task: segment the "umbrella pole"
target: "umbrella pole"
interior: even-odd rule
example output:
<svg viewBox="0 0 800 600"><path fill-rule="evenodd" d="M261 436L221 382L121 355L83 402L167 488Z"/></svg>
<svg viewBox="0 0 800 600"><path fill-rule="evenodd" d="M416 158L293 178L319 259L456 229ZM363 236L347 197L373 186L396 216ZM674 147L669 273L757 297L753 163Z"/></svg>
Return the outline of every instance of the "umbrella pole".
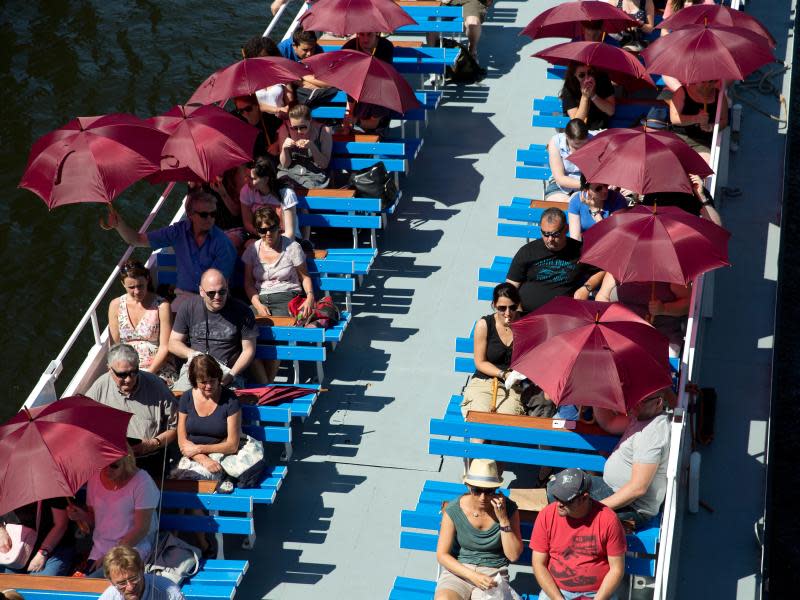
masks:
<svg viewBox="0 0 800 600"><path fill-rule="evenodd" d="M492 401L490 411L492 413L496 412L497 399L498 389L498 380L495 376L492 380Z"/></svg>
<svg viewBox="0 0 800 600"><path fill-rule="evenodd" d="M655 289L656 283L655 281L651 281L651 296L650 298L651 302L655 301L656 300L656 296ZM652 325L655 317L656 316L652 315L648 310L647 321Z"/></svg>
<svg viewBox="0 0 800 600"><path fill-rule="evenodd" d="M81 532L88 535L91 531L89 524L82 520L75 520L76 525ZM64 497L67 503L70 507L76 507L75 500L75 496Z"/></svg>

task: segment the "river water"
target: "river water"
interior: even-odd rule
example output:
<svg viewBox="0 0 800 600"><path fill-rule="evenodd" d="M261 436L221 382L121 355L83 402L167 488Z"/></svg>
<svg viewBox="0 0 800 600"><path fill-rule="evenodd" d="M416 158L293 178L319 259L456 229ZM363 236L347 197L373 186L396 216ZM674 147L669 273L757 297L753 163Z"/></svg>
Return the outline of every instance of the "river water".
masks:
<svg viewBox="0 0 800 600"><path fill-rule="evenodd" d="M0 308L4 314L0 331L0 381L5 389L0 399L0 420L17 411L45 368L54 359L126 247L114 231L101 231L97 219L107 211L102 204L71 205L50 211L34 193L16 188L23 173L31 146L37 138L77 117L128 111L142 118L165 112L177 103L184 102L211 72L240 58L240 47L249 37L265 31L270 19L267 1L136 0L117 2L94 0L6 0L0 9L0 88L5 92L0 107L0 255L3 283L0 287ZM128 222L138 227L163 189L142 182L128 189L114 203ZM65 364L61 390L93 341L89 334ZM178 185L156 224L168 223L186 187ZM101 329L107 322L107 302L98 311ZM275 28L281 36L289 22ZM122 287L114 288L114 295L122 294Z"/></svg>

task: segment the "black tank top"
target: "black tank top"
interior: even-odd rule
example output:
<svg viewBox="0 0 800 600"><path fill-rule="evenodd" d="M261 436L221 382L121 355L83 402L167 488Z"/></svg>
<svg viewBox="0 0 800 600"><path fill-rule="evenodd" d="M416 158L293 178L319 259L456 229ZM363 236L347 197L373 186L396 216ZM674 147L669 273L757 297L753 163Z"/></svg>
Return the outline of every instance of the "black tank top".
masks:
<svg viewBox="0 0 800 600"><path fill-rule="evenodd" d="M710 146L713 136L713 132L703 131L697 124L687 126L673 127L673 130L683 133L693 139ZM689 94L688 90L684 86L684 102L682 114L691 116L698 115L702 110L704 105L692 99ZM717 102L715 98L715 102L705 104L707 114L709 115L709 122L713 124L717 111Z"/></svg>
<svg viewBox="0 0 800 600"><path fill-rule="evenodd" d="M513 342L508 347L504 344L497 331L494 315L493 314L482 317L487 326L487 339L486 360L502 370L509 369L513 350ZM489 379L490 377L476 370L472 377L484 379Z"/></svg>

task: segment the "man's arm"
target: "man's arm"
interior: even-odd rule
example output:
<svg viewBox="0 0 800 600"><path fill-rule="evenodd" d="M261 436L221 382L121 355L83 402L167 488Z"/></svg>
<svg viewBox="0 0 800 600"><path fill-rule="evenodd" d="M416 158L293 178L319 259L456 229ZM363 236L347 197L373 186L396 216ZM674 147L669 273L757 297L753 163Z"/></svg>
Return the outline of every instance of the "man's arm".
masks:
<svg viewBox="0 0 800 600"><path fill-rule="evenodd" d="M563 596L548 569L549 554L533 551L532 556L532 565L535 577L540 586L550 600L563 600Z"/></svg>
<svg viewBox="0 0 800 600"><path fill-rule="evenodd" d="M252 338L250 339L242 339L242 351L238 358L230 369L229 376L232 378L242 374L245 369L249 366L255 356L256 346L256 339ZM225 380L223 383L227 383Z"/></svg>
<svg viewBox="0 0 800 600"><path fill-rule="evenodd" d="M613 494L605 499L601 500L602 503L615 510L628 505L645 494L648 490L656 474L659 464L655 463L650 464L646 463L634 463L632 466L631 479Z"/></svg>
<svg viewBox="0 0 800 600"><path fill-rule="evenodd" d="M177 357L188 361L195 352L186 344L187 336L186 334L179 333L173 330L169 339L169 351Z"/></svg>
<svg viewBox="0 0 800 600"><path fill-rule="evenodd" d="M624 574L625 564L625 559L624 554L617 556L608 556L609 570L603 580L595 596L595 600L608 600L619 585Z"/></svg>
<svg viewBox="0 0 800 600"><path fill-rule="evenodd" d="M130 245L138 247L150 247L149 241L145 233L140 233L128 225L110 205L109 207L108 224L108 228L114 228L123 240ZM101 226L105 228L101 220Z"/></svg>
<svg viewBox="0 0 800 600"><path fill-rule="evenodd" d="M587 287L594 291L598 290L602 282L605 275L605 271L599 271L593 275L582 285L574 292L573 297L579 300L589 300L590 290Z"/></svg>

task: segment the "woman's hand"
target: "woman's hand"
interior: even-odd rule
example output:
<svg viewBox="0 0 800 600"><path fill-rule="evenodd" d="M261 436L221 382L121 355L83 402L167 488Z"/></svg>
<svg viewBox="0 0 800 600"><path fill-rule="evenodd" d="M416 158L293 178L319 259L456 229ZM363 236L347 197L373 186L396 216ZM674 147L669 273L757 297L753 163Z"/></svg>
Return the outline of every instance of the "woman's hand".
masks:
<svg viewBox="0 0 800 600"><path fill-rule="evenodd" d="M37 572L42 571L44 567L47 560L41 553L37 551L37 552L31 560L27 568L27 572Z"/></svg>
<svg viewBox="0 0 800 600"><path fill-rule="evenodd" d="M482 590L486 590L497 585L496 581L491 577L487 575L476 572L473 572L470 577L470 581L477 587Z"/></svg>
<svg viewBox="0 0 800 600"><path fill-rule="evenodd" d="M66 509L67 515L70 520L74 521L78 521L89 522L90 518L88 511L84 510L73 504L69 504Z"/></svg>
<svg viewBox="0 0 800 600"><path fill-rule="evenodd" d="M653 317L661 315L664 313L664 303L659 300L655 299L649 301L648 306L648 313Z"/></svg>
<svg viewBox="0 0 800 600"><path fill-rule="evenodd" d="M200 447L188 440L183 442L179 442L179 447L182 455L188 457L186 458L191 458L200 453Z"/></svg>
<svg viewBox="0 0 800 600"><path fill-rule="evenodd" d="M11 539L6 530L4 526L0 526L0 552L5 553L10 551L12 547Z"/></svg>
<svg viewBox="0 0 800 600"><path fill-rule="evenodd" d="M267 317L271 316L271 313L268 308L262 304L257 305L259 306L253 305L257 312L256 316L259 317Z"/></svg>
<svg viewBox="0 0 800 600"><path fill-rule="evenodd" d="M309 145L310 141L307 139L299 139L301 140L296 140L294 143L295 146L300 149L304 149Z"/></svg>
<svg viewBox="0 0 800 600"><path fill-rule="evenodd" d="M497 494L490 501L500 525L504 527L509 525L509 518L507 513L506 498L501 494Z"/></svg>
<svg viewBox="0 0 800 600"><path fill-rule="evenodd" d="M289 149L295 146L296 142L291 137L287 137L284 141L282 145L283 150L284 149Z"/></svg>
<svg viewBox="0 0 800 600"><path fill-rule="evenodd" d="M299 311L299 316L304 319L311 315L315 305L314 297L309 295L306 299L302 304Z"/></svg>
<svg viewBox="0 0 800 600"><path fill-rule="evenodd" d="M119 223L119 218L118 214L112 205L108 204L108 214L105 220L100 216L99 223L100 227L104 230L116 229Z"/></svg>
<svg viewBox="0 0 800 600"><path fill-rule="evenodd" d="M197 462L205 468L211 473L218 473L222 471L222 468L220 463L206 456L201 456L203 457L198 457Z"/></svg>
<svg viewBox="0 0 800 600"><path fill-rule="evenodd" d="M583 81L581 87L581 93L583 97L590 99L594 96L596 83L594 78L586 76Z"/></svg>

